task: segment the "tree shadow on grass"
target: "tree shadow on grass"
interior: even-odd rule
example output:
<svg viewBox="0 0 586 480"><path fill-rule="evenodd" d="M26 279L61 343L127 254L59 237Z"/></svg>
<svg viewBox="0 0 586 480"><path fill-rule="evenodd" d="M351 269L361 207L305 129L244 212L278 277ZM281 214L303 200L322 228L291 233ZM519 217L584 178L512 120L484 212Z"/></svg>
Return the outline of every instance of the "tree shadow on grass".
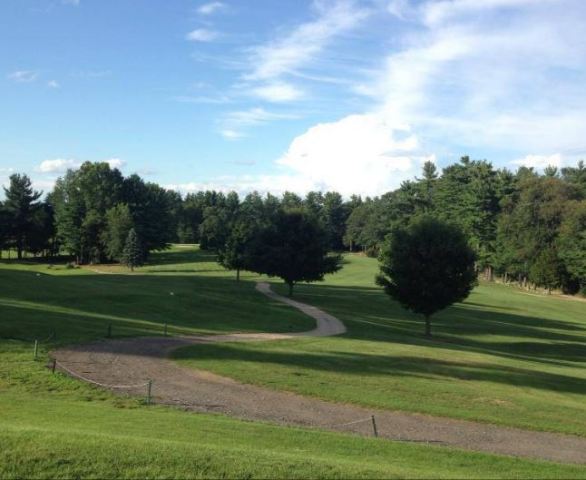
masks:
<svg viewBox="0 0 586 480"><path fill-rule="evenodd" d="M279 352L254 349L232 343L226 344L200 345L179 350L174 353L174 359L191 359L220 361L225 360L241 362L253 362L265 365L273 364L319 371L362 377L366 375L382 375L392 377L415 377L425 379L455 379L463 381L476 381L497 383L520 387L527 387L564 393L586 394L586 381L582 378L515 367L499 365L483 362L459 362L413 356L393 356L353 353L336 351L325 353L317 353Z"/></svg>
<svg viewBox="0 0 586 480"><path fill-rule="evenodd" d="M517 308L510 308L508 314L504 307L493 310L493 306L466 302L457 304L435 316L432 321L434 337L430 339L423 336L423 318L407 311L391 300L378 288L358 287L353 288L319 285L301 288L297 300L315 304L343 320L349 330L344 337L360 340L391 342L490 354L518 360L536 361L554 365L567 366L569 362L586 362L586 327L573 322L520 314Z"/></svg>
<svg viewBox="0 0 586 480"><path fill-rule="evenodd" d="M0 269L0 336L15 338L42 338L55 329L60 339L69 338L73 340L88 341L105 336L109 324L113 324L114 336L162 335L164 323L168 324L170 333L227 333L236 331L259 332L286 332L310 330L314 321L291 307L271 300L255 291L254 283L245 281L238 283L229 278L186 275L98 275L94 274L53 276L45 275L37 276L36 272Z"/></svg>

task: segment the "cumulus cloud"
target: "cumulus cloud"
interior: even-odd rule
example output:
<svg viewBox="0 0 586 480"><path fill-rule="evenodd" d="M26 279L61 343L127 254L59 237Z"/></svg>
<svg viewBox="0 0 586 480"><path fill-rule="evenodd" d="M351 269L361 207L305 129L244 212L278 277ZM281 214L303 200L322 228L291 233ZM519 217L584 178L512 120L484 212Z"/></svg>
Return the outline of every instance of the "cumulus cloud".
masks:
<svg viewBox="0 0 586 480"><path fill-rule="evenodd" d="M580 1L561 0L556 3L560 8L550 9L552 1L537 2L526 0L454 0L416 3L396 0L387 5L389 13L421 29L417 35L404 37L400 48L390 54L372 84L362 87L371 97L380 100L373 111L345 117L336 122L316 125L292 141L286 154L276 162L291 171L291 178L309 178L311 183L343 192L379 193L397 187L401 181L418 174L422 161L432 157L436 149L457 148L457 154L464 154L468 148L556 151L561 152L583 149L584 115L586 108L586 92L578 79L586 76L586 43L578 34L586 16ZM552 155L529 155L513 163L542 169L548 165L561 166L564 158L559 153ZM498 21L505 14L507 22Z"/></svg>
<svg viewBox="0 0 586 480"><path fill-rule="evenodd" d="M382 113L351 115L336 122L318 124L294 140L285 154L276 162L292 171L292 175L309 179L311 184L324 190L335 189L346 195L357 193L368 195L384 193L392 186L398 186L402 181L419 173L422 162L430 158L421 154L418 140L407 125L394 123L393 119Z"/></svg>
<svg viewBox="0 0 586 480"><path fill-rule="evenodd" d="M52 89L56 89L60 88L60 85L57 81L53 80L52 80L47 83L47 87L51 88Z"/></svg>
<svg viewBox="0 0 586 480"><path fill-rule="evenodd" d="M210 42L218 38L219 33L213 30L202 28L193 30L186 35L186 40L190 41L199 42Z"/></svg>

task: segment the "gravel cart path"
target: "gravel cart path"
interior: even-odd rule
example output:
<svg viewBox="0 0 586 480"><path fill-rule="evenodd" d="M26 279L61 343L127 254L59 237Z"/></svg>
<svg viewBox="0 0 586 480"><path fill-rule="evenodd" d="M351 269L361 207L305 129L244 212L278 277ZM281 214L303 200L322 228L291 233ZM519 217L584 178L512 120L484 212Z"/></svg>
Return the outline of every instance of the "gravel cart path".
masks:
<svg viewBox="0 0 586 480"><path fill-rule="evenodd" d="M257 290L273 299L287 303L314 318L317 324L315 330L294 334L273 334L269 333L179 337L147 337L104 341L65 348L52 352L60 370L117 392L145 396L147 380L153 380L152 393L155 403L180 406L193 411L222 413L244 419L264 421L287 425L309 427L367 435L373 435L372 415L374 415L379 437L396 440L444 445L464 449L562 462L586 464L586 438L560 434L530 431L459 420L417 414L371 409L354 405L334 403L300 395L244 384L207 372L183 367L168 359L169 354L177 348L200 343L252 341L269 341L306 336L327 336L343 334L346 330L342 322L319 309L273 293L267 283L258 283Z"/></svg>

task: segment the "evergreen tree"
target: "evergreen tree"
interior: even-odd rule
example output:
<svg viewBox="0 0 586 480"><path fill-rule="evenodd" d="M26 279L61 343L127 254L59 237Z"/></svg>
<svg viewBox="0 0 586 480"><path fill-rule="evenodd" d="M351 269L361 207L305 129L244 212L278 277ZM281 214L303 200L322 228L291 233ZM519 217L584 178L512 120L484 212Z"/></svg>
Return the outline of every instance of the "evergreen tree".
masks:
<svg viewBox="0 0 586 480"><path fill-rule="evenodd" d="M561 171L563 179L569 183L573 185L580 191L582 199L586 199L586 165L583 160L580 160L575 167L564 167Z"/></svg>
<svg viewBox="0 0 586 480"><path fill-rule="evenodd" d="M137 267L143 265L143 258L142 254L143 252L136 232L133 227L129 232L127 237L122 255L122 264L126 265L132 272Z"/></svg>
<svg viewBox="0 0 586 480"><path fill-rule="evenodd" d="M34 190L30 178L26 175L14 174L10 176L10 183L8 188L4 188L5 197L4 210L8 225L8 236L12 238L17 251L17 258L21 259L34 226L34 220L35 214L39 206L38 200L43 194Z"/></svg>
<svg viewBox="0 0 586 480"><path fill-rule="evenodd" d="M529 272L529 280L538 286L546 288L550 293L552 289L561 286L564 270L563 265L558 257L557 253L553 247L549 247L539 253L532 263Z"/></svg>
<svg viewBox="0 0 586 480"><path fill-rule="evenodd" d="M327 192L323 198L323 204L321 218L325 229L330 250L335 251L339 251L343 249L344 245L344 236L346 223L349 214L341 195L337 192Z"/></svg>
<svg viewBox="0 0 586 480"><path fill-rule="evenodd" d="M121 203L110 209L106 213L106 227L103 233L103 241L105 245L108 258L117 261L121 261L123 254L126 241L130 230L134 228L133 220L128 205Z"/></svg>
<svg viewBox="0 0 586 480"><path fill-rule="evenodd" d="M377 278L377 283L384 287L386 293L404 307L425 317L425 335L431 336L431 316L435 313L465 299L476 284L475 263L476 257L465 236L459 228L428 217L423 217L413 222L409 227L394 229L383 249L380 259L380 274Z"/></svg>
<svg viewBox="0 0 586 480"><path fill-rule="evenodd" d="M282 278L289 288L289 295L293 294L294 285L299 282L311 282L323 280L325 274L334 273L340 269L342 260L340 255L329 255L326 233L316 220L304 210L281 210L276 215L273 222L265 227L256 237L252 250L250 269L258 273Z"/></svg>
<svg viewBox="0 0 586 480"><path fill-rule="evenodd" d="M586 199L579 202L571 202L568 206L564 219L560 227L560 231L557 243L558 251L560 259L564 262L565 267L570 275L578 281L585 294L586 294Z"/></svg>

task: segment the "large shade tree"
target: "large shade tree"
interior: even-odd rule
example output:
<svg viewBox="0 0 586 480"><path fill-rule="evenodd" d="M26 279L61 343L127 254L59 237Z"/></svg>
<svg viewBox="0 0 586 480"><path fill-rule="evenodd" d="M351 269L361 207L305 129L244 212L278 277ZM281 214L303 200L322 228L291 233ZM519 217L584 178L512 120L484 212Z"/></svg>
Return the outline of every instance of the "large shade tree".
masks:
<svg viewBox="0 0 586 480"><path fill-rule="evenodd" d="M475 253L469 245L466 237L458 227L427 217L421 217L408 227L394 229L382 250L380 257L380 272L376 282L384 288L386 293L404 307L425 317L425 334L431 337L431 318L433 314L465 299L476 284Z"/></svg>
<svg viewBox="0 0 586 480"><path fill-rule="evenodd" d="M256 238L251 261L250 269L258 273L283 279L289 288L289 295L293 294L294 285L299 282L311 282L323 280L325 275L340 270L342 261L341 256L328 254L328 240L327 235L323 228L313 216L305 211L298 209L291 210L281 210L277 212L272 222L260 231Z"/></svg>

